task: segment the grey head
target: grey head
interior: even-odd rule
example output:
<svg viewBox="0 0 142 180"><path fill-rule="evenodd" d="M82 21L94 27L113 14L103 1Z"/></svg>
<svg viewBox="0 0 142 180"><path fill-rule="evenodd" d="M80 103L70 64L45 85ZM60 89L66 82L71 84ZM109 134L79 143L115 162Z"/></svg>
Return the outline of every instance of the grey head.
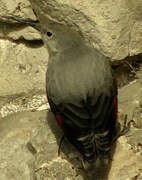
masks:
<svg viewBox="0 0 142 180"><path fill-rule="evenodd" d="M62 52L68 49L72 49L80 47L80 43L81 45L83 41L83 39L80 33L80 32L73 30L69 25L61 24L63 23L51 22L49 21L47 25L44 29L46 29L46 33L42 33L43 39L44 42L47 46L49 50L49 53L51 56Z"/></svg>

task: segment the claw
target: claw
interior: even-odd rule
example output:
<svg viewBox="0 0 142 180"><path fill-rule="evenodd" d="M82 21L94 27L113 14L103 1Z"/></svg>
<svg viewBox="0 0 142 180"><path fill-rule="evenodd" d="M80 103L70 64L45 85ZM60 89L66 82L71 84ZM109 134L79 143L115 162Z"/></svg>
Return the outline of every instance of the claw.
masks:
<svg viewBox="0 0 142 180"><path fill-rule="evenodd" d="M124 119L124 123L122 131L121 129L120 132L114 137L113 142L115 142L119 137L124 135L127 134L130 129L132 122L135 126L135 124L134 120L130 120L127 124L128 118L127 114L126 114Z"/></svg>
<svg viewBox="0 0 142 180"><path fill-rule="evenodd" d="M60 152L63 141L65 139L65 135L63 135L60 141L58 149L58 156L60 156Z"/></svg>

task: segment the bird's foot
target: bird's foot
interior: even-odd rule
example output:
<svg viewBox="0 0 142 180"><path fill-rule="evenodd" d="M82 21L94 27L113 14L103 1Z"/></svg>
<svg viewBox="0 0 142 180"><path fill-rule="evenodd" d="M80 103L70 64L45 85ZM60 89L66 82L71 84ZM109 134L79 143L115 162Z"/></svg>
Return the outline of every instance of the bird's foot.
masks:
<svg viewBox="0 0 142 180"><path fill-rule="evenodd" d="M135 125L135 124L134 120L130 120L128 123L127 115L125 115L124 122L122 130L120 130L114 138L113 141L114 142L121 136L122 136L128 133L130 129L132 123L133 124Z"/></svg>

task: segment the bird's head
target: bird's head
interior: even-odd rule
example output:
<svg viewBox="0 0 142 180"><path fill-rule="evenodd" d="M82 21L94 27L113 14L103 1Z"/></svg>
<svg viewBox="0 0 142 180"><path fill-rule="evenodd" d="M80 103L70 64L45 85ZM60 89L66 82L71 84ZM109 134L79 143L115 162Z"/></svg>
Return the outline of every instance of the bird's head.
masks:
<svg viewBox="0 0 142 180"><path fill-rule="evenodd" d="M74 48L80 46L81 42L83 39L80 33L80 32L74 30L69 26L61 23L53 22L54 21L47 23L47 24L44 28L44 30L42 34L44 43L48 48L49 49L49 53L52 54L61 53L59 52L66 50L64 49Z"/></svg>

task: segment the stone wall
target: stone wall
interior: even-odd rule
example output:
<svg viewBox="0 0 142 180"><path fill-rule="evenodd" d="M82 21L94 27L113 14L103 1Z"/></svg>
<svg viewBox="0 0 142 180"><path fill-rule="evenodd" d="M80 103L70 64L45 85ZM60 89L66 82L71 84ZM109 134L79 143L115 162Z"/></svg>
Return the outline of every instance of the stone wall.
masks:
<svg viewBox="0 0 142 180"><path fill-rule="evenodd" d="M71 0L73 1L57 0L30 0L30 2L26 0L0 0L0 15L5 15L10 14L17 15L24 19L29 18L36 21L36 17L31 7L31 3L42 25L46 25L46 15L59 21L69 24L73 27L82 32L86 41L90 41L93 45L106 55L116 60L122 59L130 55L140 54L142 51L141 35L142 31L142 1L138 0L137 1L119 0L105 0L101 1L97 0L81 1ZM41 36L34 28L5 20L0 17L0 70L1 74L0 81L0 96L9 96L17 94L27 93L37 91L45 92L45 76L48 60L48 50L42 45ZM45 17L43 20L43 13Z"/></svg>
<svg viewBox="0 0 142 180"><path fill-rule="evenodd" d="M49 109L45 95L45 76L48 60L48 50L44 47L40 33L31 27L0 18L0 179L5 180L13 179L18 180L22 179L25 180L61 180L65 179L88 180L93 174L93 180L97 175L96 170L91 174L87 174L82 168L78 152L66 141L63 143L60 157L58 157L58 145L62 134L54 119L53 115L50 111L40 111L45 109ZM41 0L0 0L0 15L5 15L10 14L17 15L24 19L29 18L36 21L36 17L30 5L34 8L38 18L43 26L46 25L46 17L49 16L57 21L61 21L82 32L85 39L90 42L113 60L120 60L126 57L142 53L142 45L141 41L142 37L142 0L99 0ZM132 125L128 134L118 139L112 159L111 166L107 171L103 169L99 175L106 171L108 180L142 180L142 145L141 141L142 137L142 116L140 99L142 94L141 89L142 81L136 80L119 90L119 120L123 125L125 112L128 114L128 120L134 119L136 126ZM23 112L15 113L19 111L25 111ZM30 112L32 111L39 111L41 112ZM138 73L142 74L142 70Z"/></svg>
<svg viewBox="0 0 142 180"><path fill-rule="evenodd" d="M45 93L45 73L47 68L48 58L48 53L47 49L43 45L41 38L41 36L38 31L31 27L21 25L14 22L7 21L0 18L0 109L5 102L10 102L12 98L16 98L17 96L21 96L27 94L30 96L37 93ZM0 0L0 15L5 15L12 14L17 15L23 18L30 18L33 20L37 20L30 5L29 1L25 0Z"/></svg>
<svg viewBox="0 0 142 180"><path fill-rule="evenodd" d="M84 0L77 0L79 1L74 0L70 1L64 0L30 0L40 20L42 21L43 13L45 16L47 15L59 21L64 21L64 22L77 27L83 34L86 39L92 42L94 46L101 50L102 52L113 59L123 59L128 56L136 55L142 52L142 46L141 42L142 38L141 34L142 32L142 1L140 0L133 1L133 0L89 0L88 1ZM47 23L44 19L42 23Z"/></svg>

